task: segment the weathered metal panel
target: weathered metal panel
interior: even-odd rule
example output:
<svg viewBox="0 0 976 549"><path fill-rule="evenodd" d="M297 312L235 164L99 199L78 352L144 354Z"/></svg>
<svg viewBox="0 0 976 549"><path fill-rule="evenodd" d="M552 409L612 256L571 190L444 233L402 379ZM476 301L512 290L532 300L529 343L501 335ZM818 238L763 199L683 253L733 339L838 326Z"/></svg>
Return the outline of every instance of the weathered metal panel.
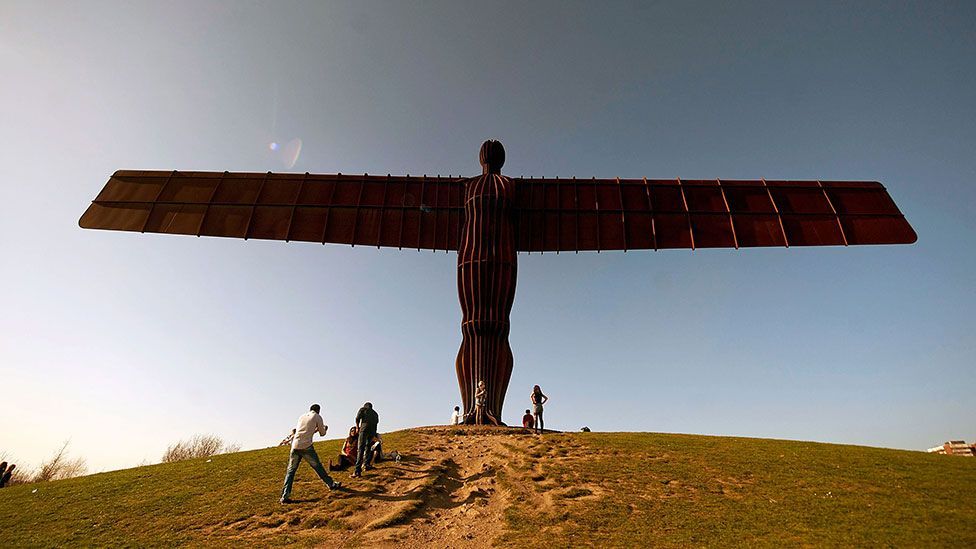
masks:
<svg viewBox="0 0 976 549"><path fill-rule="evenodd" d="M462 201L464 180L460 178L433 178L402 176L334 175L173 171L169 172L124 170L113 175L79 221L84 228L194 235L430 249L455 251L464 217Z"/></svg>
<svg viewBox="0 0 976 549"><path fill-rule="evenodd" d="M524 252L579 251L684 248L737 248L741 247L900 244L916 242L917 236L883 186L876 182L848 181L723 180L663 180L607 179L575 180L514 178L516 193L517 249Z"/></svg>

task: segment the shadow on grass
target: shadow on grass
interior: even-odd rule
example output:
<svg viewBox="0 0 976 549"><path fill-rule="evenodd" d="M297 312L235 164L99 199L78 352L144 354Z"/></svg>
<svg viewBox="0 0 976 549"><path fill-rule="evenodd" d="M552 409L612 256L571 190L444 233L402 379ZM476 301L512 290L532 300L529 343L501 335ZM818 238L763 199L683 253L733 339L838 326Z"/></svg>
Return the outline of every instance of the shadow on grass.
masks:
<svg viewBox="0 0 976 549"><path fill-rule="evenodd" d="M307 498L292 498L289 503L284 505L290 505L304 503L313 503L321 501L323 499L320 497L311 497Z"/></svg>

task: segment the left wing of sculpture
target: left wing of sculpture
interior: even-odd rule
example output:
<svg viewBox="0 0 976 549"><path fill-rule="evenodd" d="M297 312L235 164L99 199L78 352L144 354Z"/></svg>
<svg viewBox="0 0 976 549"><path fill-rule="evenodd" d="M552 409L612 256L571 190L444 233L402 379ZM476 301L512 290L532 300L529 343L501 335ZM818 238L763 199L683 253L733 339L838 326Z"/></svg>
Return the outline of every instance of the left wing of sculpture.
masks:
<svg viewBox="0 0 976 549"><path fill-rule="evenodd" d="M810 246L914 243L917 235L881 184L876 182L849 181L685 180L612 179L552 179L516 178L516 249L525 252L686 248L730 248L776 246Z"/></svg>
<svg viewBox="0 0 976 549"><path fill-rule="evenodd" d="M113 175L79 221L81 227L86 228L250 239L291 240L328 243L456 251L463 222L463 179L449 177L383 176L331 174L256 173L122 170Z"/></svg>

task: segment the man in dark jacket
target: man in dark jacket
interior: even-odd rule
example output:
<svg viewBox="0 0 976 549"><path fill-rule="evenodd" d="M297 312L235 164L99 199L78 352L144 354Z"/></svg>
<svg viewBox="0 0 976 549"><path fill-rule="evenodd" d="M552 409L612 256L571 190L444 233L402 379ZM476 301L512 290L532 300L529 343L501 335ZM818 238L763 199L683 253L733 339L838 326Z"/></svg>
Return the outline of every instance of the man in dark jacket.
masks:
<svg viewBox="0 0 976 549"><path fill-rule="evenodd" d="M379 419L377 412L373 410L372 404L367 401L358 412L356 418L356 424L359 429L357 460L355 466L354 478L361 476L364 464L367 470L372 469L371 463L372 459L371 441L376 436Z"/></svg>

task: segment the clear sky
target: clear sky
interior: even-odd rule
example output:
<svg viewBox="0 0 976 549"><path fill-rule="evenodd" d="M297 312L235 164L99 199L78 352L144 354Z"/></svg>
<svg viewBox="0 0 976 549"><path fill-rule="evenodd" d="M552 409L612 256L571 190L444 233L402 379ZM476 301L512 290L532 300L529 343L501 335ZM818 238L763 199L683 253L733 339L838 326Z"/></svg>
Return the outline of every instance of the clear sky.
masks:
<svg viewBox="0 0 976 549"><path fill-rule="evenodd" d="M477 174L480 142L497 137L507 148L507 175L720 178L860 179L882 181L919 234L912 246L521 255L511 338L516 363L503 419L516 423L536 382L550 395L546 426L562 429L661 431L784 438L922 449L952 438L976 439L976 215L976 2L934 2L430 2L269 3L236 2L0 2L0 451L34 466L67 439L96 471L158 460L167 444L196 433L214 433L251 449L277 443L311 402L321 402L333 436L344 433L364 399L374 402L385 430L445 422L459 399L453 364L460 340L455 254L81 230L76 221L113 171L121 169ZM284 143L301 140L301 153L291 168Z"/></svg>

